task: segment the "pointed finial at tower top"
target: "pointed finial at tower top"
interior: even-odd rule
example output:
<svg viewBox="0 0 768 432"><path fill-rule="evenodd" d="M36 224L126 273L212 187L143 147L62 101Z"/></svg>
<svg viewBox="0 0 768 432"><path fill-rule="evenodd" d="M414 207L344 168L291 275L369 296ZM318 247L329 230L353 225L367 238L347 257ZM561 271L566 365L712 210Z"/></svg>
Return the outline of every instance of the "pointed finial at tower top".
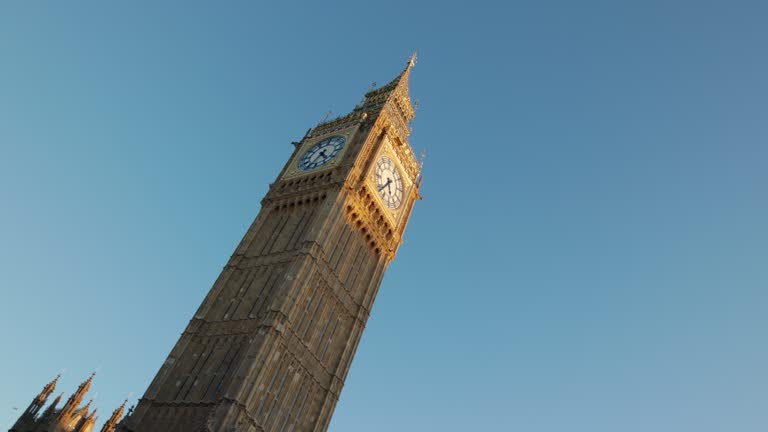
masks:
<svg viewBox="0 0 768 432"><path fill-rule="evenodd" d="M393 118L399 131L401 139L405 140L410 133L410 123L416 114L410 98L409 81L410 73L417 60L417 56L415 51L409 58L404 69L391 81L385 85L378 88L372 89L366 93L363 100L359 105L355 107L354 113L365 112L365 119L369 115L373 115L375 119L384 111L388 111Z"/></svg>
<svg viewBox="0 0 768 432"><path fill-rule="evenodd" d="M387 84L377 89L373 88L366 94L366 97L373 94L385 93L389 94L398 87L403 88L407 91L410 71L417 61L416 53L414 52L409 58L405 68L400 74Z"/></svg>
<svg viewBox="0 0 768 432"><path fill-rule="evenodd" d="M74 412L80 404L84 397L90 389L92 381L96 373L97 372L93 372L89 378L81 384L78 387L74 394L70 396L70 397L62 409L63 411L70 412Z"/></svg>
<svg viewBox="0 0 768 432"><path fill-rule="evenodd" d="M417 52L413 52L409 58L404 71L392 82L398 82L399 86L403 86L408 87L408 83L410 72L417 62Z"/></svg>
<svg viewBox="0 0 768 432"><path fill-rule="evenodd" d="M95 370L87 380L80 385L80 389L84 389L86 393L90 388L91 384L96 374Z"/></svg>
<svg viewBox="0 0 768 432"><path fill-rule="evenodd" d="M52 392L54 391L57 383L61 376L59 373L52 381L45 385L41 392L40 392L35 399L35 402L41 405L43 405Z"/></svg>
<svg viewBox="0 0 768 432"><path fill-rule="evenodd" d="M56 385L59 380L61 376L60 372L54 379L45 386L45 390L49 393L53 391L55 389Z"/></svg>

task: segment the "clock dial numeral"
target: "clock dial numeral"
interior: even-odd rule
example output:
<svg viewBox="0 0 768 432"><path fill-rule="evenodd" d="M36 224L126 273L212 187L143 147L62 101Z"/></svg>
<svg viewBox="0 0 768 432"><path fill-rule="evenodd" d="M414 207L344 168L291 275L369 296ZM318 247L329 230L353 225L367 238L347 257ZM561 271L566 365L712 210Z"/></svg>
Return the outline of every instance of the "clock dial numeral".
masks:
<svg viewBox="0 0 768 432"><path fill-rule="evenodd" d="M344 146L347 140L342 136L332 136L334 137L327 138L313 145L310 149L306 151L298 163L298 168L303 171L307 171L315 169L325 164L337 156Z"/></svg>

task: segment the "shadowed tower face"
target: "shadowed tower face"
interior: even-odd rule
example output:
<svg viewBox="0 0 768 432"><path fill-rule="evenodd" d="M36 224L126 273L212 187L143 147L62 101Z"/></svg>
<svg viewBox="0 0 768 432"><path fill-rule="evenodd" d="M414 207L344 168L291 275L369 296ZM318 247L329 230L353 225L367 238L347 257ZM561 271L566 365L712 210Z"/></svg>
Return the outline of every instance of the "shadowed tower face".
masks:
<svg viewBox="0 0 768 432"><path fill-rule="evenodd" d="M318 124L301 140L262 202L263 207L132 414L123 423L122 430L143 432L204 431L326 431L386 268L395 255L415 200L419 199L420 165L407 141L414 112L409 96L408 79L416 57L412 57L404 71L387 85L367 93L362 104L343 117Z"/></svg>

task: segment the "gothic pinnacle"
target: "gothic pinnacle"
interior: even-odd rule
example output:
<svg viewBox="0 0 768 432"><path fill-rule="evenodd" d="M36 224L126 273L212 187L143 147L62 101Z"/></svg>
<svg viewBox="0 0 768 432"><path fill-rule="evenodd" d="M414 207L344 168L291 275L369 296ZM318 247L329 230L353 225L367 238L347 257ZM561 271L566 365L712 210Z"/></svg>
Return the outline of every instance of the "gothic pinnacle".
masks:
<svg viewBox="0 0 768 432"><path fill-rule="evenodd" d="M58 374L55 379L48 383L43 389L37 397L36 401L42 405L47 399L50 395L55 389L57 383L61 376L61 374Z"/></svg>
<svg viewBox="0 0 768 432"><path fill-rule="evenodd" d="M73 397L76 397L78 400L78 404L89 390L96 372L93 372L90 377L79 386Z"/></svg>
<svg viewBox="0 0 768 432"><path fill-rule="evenodd" d="M82 414L85 418L86 417L90 415L89 411L93 402L93 399L91 398L86 405L82 407L79 411L81 411L84 413Z"/></svg>
<svg viewBox="0 0 768 432"><path fill-rule="evenodd" d="M89 390L94 377L95 377L96 373L97 372L93 372L89 378L79 386L78 391L78 392L82 392L83 396Z"/></svg>
<svg viewBox="0 0 768 432"><path fill-rule="evenodd" d="M61 376L61 373L59 373L51 382L46 385L46 388L50 388L52 390L54 389L57 383Z"/></svg>
<svg viewBox="0 0 768 432"><path fill-rule="evenodd" d="M124 410L128 400L126 399L112 414L102 427L101 432L113 432L118 423L123 416Z"/></svg>
<svg viewBox="0 0 768 432"><path fill-rule="evenodd" d="M96 373L94 371L88 379L78 386L78 388L73 395L69 398L65 404L62 409L62 413L71 413L75 411L89 390L93 379Z"/></svg>

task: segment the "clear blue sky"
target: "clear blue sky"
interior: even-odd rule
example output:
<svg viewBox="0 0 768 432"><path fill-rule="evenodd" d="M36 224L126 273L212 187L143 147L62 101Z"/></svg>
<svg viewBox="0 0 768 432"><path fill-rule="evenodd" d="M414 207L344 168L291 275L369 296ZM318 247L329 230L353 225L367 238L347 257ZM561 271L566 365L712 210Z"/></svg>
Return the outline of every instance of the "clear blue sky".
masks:
<svg viewBox="0 0 768 432"><path fill-rule="evenodd" d="M401 249L384 282L331 425L331 432L383 431L668 432L764 432L768 426L768 199L768 3L761 1L663 1L369 2L33 1L9 0L0 5L0 427L7 428L45 382L65 368L60 388L70 393L92 370L99 370L94 385L102 420L132 391L132 402L141 395L260 207L259 202L292 150L291 144L332 109L335 115L351 110L374 80L381 84L395 77L413 50L420 52L411 80L412 95L420 101L411 142L417 152L427 149L422 202L418 202Z"/></svg>

